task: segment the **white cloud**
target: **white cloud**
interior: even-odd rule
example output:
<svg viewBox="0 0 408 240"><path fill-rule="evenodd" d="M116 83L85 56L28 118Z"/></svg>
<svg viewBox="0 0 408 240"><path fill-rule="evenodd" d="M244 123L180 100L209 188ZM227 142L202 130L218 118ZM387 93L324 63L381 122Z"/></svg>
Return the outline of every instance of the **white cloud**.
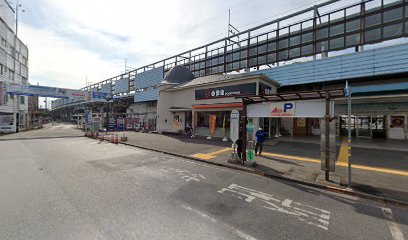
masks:
<svg viewBox="0 0 408 240"><path fill-rule="evenodd" d="M66 87L79 88L84 86L86 76L88 76L88 81L96 82L102 80L113 73L119 73L121 68L122 63L117 60L103 59L100 55L88 51L79 47L77 43L71 41L44 29L35 29L22 23L21 28L25 38L29 39L28 45L30 53L29 52L30 82L33 84L40 83L40 84Z"/></svg>

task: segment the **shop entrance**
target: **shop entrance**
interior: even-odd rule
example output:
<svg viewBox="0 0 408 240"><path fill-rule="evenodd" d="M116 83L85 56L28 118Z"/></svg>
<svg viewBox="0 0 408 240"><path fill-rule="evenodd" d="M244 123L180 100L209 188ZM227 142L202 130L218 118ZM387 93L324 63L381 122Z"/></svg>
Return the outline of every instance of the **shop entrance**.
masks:
<svg viewBox="0 0 408 240"><path fill-rule="evenodd" d="M385 116L383 115L380 115L376 116L358 116L357 119L357 137L368 138L384 138L386 137L385 128Z"/></svg>

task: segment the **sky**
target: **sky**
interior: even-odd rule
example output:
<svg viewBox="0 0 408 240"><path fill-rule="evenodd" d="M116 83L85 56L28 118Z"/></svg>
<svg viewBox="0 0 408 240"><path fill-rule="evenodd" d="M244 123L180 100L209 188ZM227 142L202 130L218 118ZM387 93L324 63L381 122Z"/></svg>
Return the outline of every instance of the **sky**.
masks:
<svg viewBox="0 0 408 240"><path fill-rule="evenodd" d="M151 0L147 1L133 0L89 0L85 1L75 0L20 0L22 12L19 17L19 38L29 47L29 83L51 86L71 88L80 88L86 86L86 81L94 83L116 76L124 71L126 58L127 65L135 68L143 66L173 55L227 36L228 9L231 9L231 23L241 31L274 19L285 14L302 9L324 1L308 0L222 0Z"/></svg>

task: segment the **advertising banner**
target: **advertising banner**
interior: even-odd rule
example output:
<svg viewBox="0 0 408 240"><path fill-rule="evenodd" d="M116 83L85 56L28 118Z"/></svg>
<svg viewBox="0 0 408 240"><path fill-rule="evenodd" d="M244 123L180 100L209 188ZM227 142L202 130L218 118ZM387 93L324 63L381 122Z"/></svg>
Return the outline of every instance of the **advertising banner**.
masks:
<svg viewBox="0 0 408 240"><path fill-rule="evenodd" d="M101 102L107 102L106 97L107 99L107 96L111 94L103 92L98 92L94 91L92 92L91 93L91 99L92 101ZM108 101L110 102L114 101L112 100Z"/></svg>
<svg viewBox="0 0 408 240"><path fill-rule="evenodd" d="M216 133L216 115L210 115L209 120L209 131L210 135L215 135Z"/></svg>

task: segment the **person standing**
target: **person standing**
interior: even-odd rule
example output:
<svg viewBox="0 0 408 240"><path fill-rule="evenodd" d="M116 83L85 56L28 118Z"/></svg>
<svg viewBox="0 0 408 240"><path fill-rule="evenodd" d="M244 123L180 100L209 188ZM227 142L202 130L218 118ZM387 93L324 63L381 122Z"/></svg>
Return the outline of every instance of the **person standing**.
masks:
<svg viewBox="0 0 408 240"><path fill-rule="evenodd" d="M261 155L263 149L263 145L265 138L266 134L264 130L261 128L259 128L255 135L256 137L255 156L256 155L257 155L259 149L259 155Z"/></svg>
<svg viewBox="0 0 408 240"><path fill-rule="evenodd" d="M236 142L237 148L237 153L240 159L242 159L242 149L243 141L242 136L243 135L239 134L239 137Z"/></svg>

